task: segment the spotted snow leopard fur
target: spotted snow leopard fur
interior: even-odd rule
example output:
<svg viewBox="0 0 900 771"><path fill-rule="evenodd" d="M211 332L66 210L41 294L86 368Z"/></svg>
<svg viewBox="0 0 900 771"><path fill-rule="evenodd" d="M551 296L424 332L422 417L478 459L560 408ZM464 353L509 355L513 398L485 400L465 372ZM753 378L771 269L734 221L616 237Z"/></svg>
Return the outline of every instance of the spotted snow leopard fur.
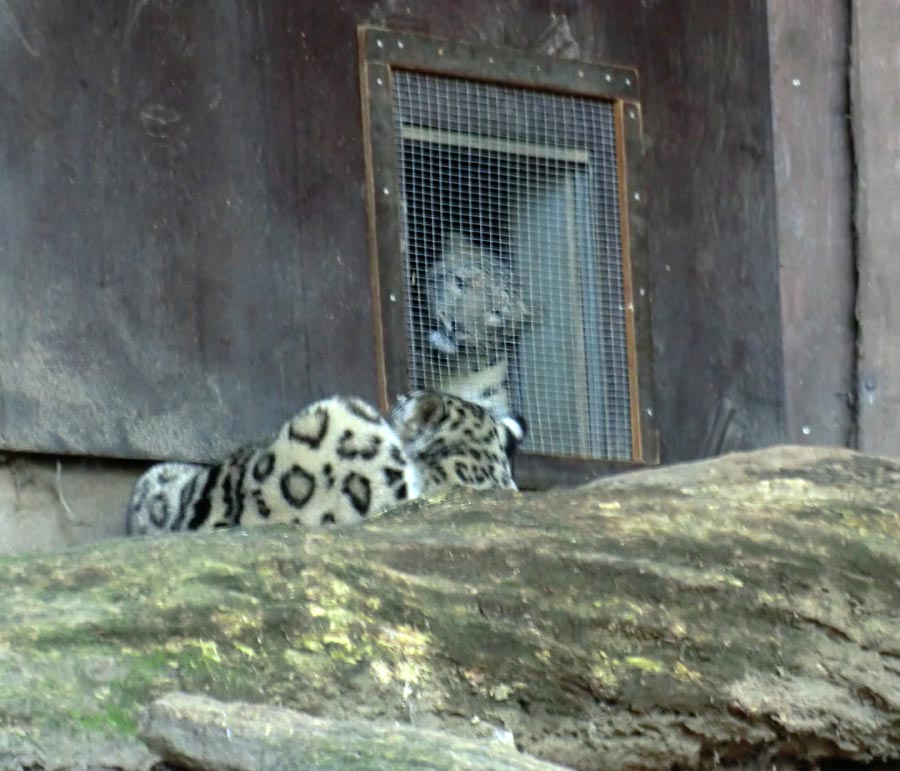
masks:
<svg viewBox="0 0 900 771"><path fill-rule="evenodd" d="M135 484L127 515L127 529L130 534L257 525L268 522L289 522L310 526L352 523L411 498L440 493L458 486L480 489L500 488L517 489L511 473L511 456L527 430L519 417L496 417L477 405L454 396L431 391L418 391L401 397L387 419L362 400L335 396L310 405L285 423L272 440L240 448L218 464L162 463L151 467Z"/></svg>
<svg viewBox="0 0 900 771"><path fill-rule="evenodd" d="M445 369L436 366L433 371L429 372L428 385L434 389L455 395L480 405L494 412L507 413L511 410L510 386L508 380L508 360L505 356L491 364L474 364L457 362L453 368Z"/></svg>

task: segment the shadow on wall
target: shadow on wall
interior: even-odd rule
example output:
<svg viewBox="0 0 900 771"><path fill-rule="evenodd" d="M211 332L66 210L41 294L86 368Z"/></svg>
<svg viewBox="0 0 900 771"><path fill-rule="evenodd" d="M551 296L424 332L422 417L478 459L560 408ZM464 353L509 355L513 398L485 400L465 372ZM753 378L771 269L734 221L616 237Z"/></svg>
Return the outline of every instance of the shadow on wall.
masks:
<svg viewBox="0 0 900 771"><path fill-rule="evenodd" d="M51 456L6 454L0 456L0 554L6 554L52 550L96 541L125 534L125 509L134 483L147 464L96 459L56 458Z"/></svg>

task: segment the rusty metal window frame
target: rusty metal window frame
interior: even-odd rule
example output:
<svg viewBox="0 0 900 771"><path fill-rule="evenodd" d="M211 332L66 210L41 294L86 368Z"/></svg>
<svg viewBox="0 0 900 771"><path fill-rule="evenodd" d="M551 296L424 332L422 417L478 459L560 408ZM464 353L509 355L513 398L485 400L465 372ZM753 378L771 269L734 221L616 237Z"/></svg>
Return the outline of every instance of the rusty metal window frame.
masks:
<svg viewBox="0 0 900 771"><path fill-rule="evenodd" d="M358 32L372 289L375 325L375 353L381 407L387 408L391 397L408 388L408 362L400 185L392 83L396 71L440 75L558 94L586 97L612 103L615 119L626 343L628 355L632 454L629 462L528 454L517 456L517 475L527 487L577 481L596 475L658 462L658 442L654 403L650 297L642 188L640 184L641 120L637 72L632 68L563 60L479 44L438 39L362 25Z"/></svg>

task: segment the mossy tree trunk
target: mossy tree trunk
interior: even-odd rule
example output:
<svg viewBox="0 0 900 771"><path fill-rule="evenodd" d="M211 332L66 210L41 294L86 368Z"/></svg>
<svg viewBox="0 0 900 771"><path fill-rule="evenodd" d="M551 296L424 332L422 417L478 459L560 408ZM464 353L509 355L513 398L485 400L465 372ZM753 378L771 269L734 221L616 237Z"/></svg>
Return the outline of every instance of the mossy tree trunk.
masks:
<svg viewBox="0 0 900 771"><path fill-rule="evenodd" d="M798 758L900 759L900 465L844 451L785 448L625 476L575 490L451 498L439 503L418 502L362 526L320 532L278 528L108 542L83 550L0 562L0 726L43 748L54 733L134 737L138 715L151 699L171 690L205 693L220 699L276 703L323 717L401 721L473 737L509 730L520 750L578 769L687 768L741 761L767 751Z"/></svg>

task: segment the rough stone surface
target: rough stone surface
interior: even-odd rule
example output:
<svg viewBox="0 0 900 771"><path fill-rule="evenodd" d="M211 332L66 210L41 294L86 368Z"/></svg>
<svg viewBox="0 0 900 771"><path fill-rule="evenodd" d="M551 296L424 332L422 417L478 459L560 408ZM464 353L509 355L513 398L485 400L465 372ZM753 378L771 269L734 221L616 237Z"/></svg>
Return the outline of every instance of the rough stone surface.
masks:
<svg viewBox="0 0 900 771"><path fill-rule="evenodd" d="M275 528L115 541L57 554L0 560L0 726L44 752L41 762L50 769L56 733L119 741L134 750L138 716L153 699L174 690L254 703L269 702L325 718L400 722L477 739L508 730L520 751L578 769L690 769L742 763L761 756L807 761L900 762L900 463L835 449L779 448L694 464L635 473L585 487L537 494L460 495L438 502L418 501L362 526L322 531Z"/></svg>
<svg viewBox="0 0 900 771"><path fill-rule="evenodd" d="M500 743L462 739L442 732L418 729L403 725L316 718L288 709L242 703L225 703L209 698L176 693L165 696L151 705L140 732L145 742L165 760L181 767L206 771L277 771L300 767L307 771L440 771L561 771L561 767L539 761L504 747Z"/></svg>

